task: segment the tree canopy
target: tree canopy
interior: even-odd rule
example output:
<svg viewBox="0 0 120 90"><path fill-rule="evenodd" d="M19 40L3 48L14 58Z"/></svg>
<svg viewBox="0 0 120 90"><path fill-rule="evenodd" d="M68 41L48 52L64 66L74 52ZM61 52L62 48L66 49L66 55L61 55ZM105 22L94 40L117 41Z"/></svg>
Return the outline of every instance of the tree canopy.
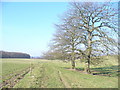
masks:
<svg viewBox="0 0 120 90"><path fill-rule="evenodd" d="M49 52L51 51L54 57L56 57L59 55L56 53L61 53L61 59L65 59L69 58L71 61L73 70L75 67L75 59L80 58L84 58L86 65L86 69L85 67L86 72L90 73L90 66L91 62L96 62L96 60L99 61L99 56L105 55L113 53L116 53L117 47L117 41L115 37L119 37L117 36L118 32L118 14L117 9L113 8L110 2L101 3L87 2L72 2L70 3L70 7L68 10L61 18L61 23L59 23L55 24L56 28L56 32L54 35L53 42L51 46L49 47L51 48Z"/></svg>

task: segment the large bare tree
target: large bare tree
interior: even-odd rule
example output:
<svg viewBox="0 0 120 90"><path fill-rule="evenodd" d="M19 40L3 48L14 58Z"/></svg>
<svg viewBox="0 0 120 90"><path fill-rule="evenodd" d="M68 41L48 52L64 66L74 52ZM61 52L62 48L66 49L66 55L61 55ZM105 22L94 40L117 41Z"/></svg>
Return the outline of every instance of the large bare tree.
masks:
<svg viewBox="0 0 120 90"><path fill-rule="evenodd" d="M57 32L55 33L53 41L53 43L54 41L53 46L55 49L64 50L65 53L62 54L65 54L66 59L67 59L71 60L72 68L73 69L75 69L75 60L77 57L77 49L80 42L81 44L82 39L81 41L79 37L81 37L81 39L83 38L82 34L79 30L79 28L78 30L74 24L75 24L75 21L73 21L69 18L72 16L68 17L67 18L62 20L63 22L62 24L56 25Z"/></svg>
<svg viewBox="0 0 120 90"><path fill-rule="evenodd" d="M105 54L107 51L112 52L114 52L117 45L116 41L114 37L117 37L117 32L118 26L117 28L118 19L118 15L117 10L112 7L111 4L112 3L100 3L86 2L80 3L82 2L74 2L72 3L71 4L72 7L70 15L75 16L71 19L79 19L79 26L77 27L81 28L78 30L82 31L80 30L84 31L84 34L86 42L82 44L84 44L86 48L86 54L80 50L78 50L84 54L85 54L86 58L86 63L87 65L86 72L90 73L90 62L92 57L98 56L102 54L103 53Z"/></svg>
<svg viewBox="0 0 120 90"><path fill-rule="evenodd" d="M117 10L112 7L112 5L110 2L104 3L84 2L71 2L70 4L70 8L61 19L62 19L61 23L60 24L56 24L56 28L57 30L54 36L53 42L54 49L59 49L63 50L64 53L62 54L70 54L67 56L71 56L72 67L74 70L75 66L75 60L77 55L79 55L84 58L85 58L86 66L85 71L88 73L90 73L90 62L98 59L95 59L102 55L104 55L107 53L111 54L112 53L116 51L117 43L117 32L118 26L117 28L118 19L118 15Z"/></svg>

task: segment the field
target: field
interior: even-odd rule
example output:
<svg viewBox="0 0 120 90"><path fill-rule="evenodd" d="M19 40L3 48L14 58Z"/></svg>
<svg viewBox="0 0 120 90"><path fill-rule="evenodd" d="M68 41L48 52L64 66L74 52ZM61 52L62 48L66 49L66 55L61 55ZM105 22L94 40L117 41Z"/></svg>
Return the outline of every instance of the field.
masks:
<svg viewBox="0 0 120 90"><path fill-rule="evenodd" d="M91 66L92 74L87 74L82 71L84 66L84 64L80 63L79 60L76 60L76 70L69 69L71 68L71 66L70 62L64 62L57 60L51 61L53 60L49 60L31 59L2 59L2 80L0 86L4 88L10 87L13 88L118 88L118 67L117 58L109 57L108 61L105 60L105 64L101 64L97 66Z"/></svg>

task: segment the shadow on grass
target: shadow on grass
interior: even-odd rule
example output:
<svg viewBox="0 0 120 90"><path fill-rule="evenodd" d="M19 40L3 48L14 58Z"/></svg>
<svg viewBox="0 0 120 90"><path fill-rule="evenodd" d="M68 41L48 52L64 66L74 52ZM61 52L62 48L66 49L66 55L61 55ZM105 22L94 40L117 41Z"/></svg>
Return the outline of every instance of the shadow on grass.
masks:
<svg viewBox="0 0 120 90"><path fill-rule="evenodd" d="M119 66L115 66L103 67L95 68L91 68L91 73L94 75L100 75L104 76L115 77L120 76L120 64ZM77 71L84 71L84 68L76 68ZM71 69L68 67L62 67L65 69Z"/></svg>
<svg viewBox="0 0 120 90"><path fill-rule="evenodd" d="M104 67L95 68L91 68L91 73L94 75L99 75L113 77L120 76L120 66L116 66L118 65L114 66ZM81 68L77 68L77 70L83 71L85 69Z"/></svg>
<svg viewBox="0 0 120 90"><path fill-rule="evenodd" d="M110 66L108 67L103 67L95 68L91 68L92 74L94 75L98 75L109 76L113 77L120 76L119 72L120 74L120 66Z"/></svg>

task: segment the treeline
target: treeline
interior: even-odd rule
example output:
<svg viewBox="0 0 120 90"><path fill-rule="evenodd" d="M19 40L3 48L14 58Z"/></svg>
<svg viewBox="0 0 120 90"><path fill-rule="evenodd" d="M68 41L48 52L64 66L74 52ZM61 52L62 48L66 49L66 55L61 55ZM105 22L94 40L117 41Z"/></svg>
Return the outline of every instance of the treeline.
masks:
<svg viewBox="0 0 120 90"><path fill-rule="evenodd" d="M60 23L55 24L56 30L56 31L53 37L52 41L50 45L50 49L46 52L43 55L44 58L49 59L53 59L70 60L72 65L72 69L75 69L75 60L79 58L79 59L84 61L86 66L85 69L86 72L90 73L90 67L91 63L99 63L100 57L104 55L114 54L117 53L117 42L116 38L118 33L118 20L118 15L117 10L113 7L111 6L110 2L101 3L87 2L71 2L68 11L59 19L61 19Z"/></svg>
<svg viewBox="0 0 120 90"><path fill-rule="evenodd" d="M16 52L12 52L0 51L0 58L30 58L30 55L25 53Z"/></svg>

